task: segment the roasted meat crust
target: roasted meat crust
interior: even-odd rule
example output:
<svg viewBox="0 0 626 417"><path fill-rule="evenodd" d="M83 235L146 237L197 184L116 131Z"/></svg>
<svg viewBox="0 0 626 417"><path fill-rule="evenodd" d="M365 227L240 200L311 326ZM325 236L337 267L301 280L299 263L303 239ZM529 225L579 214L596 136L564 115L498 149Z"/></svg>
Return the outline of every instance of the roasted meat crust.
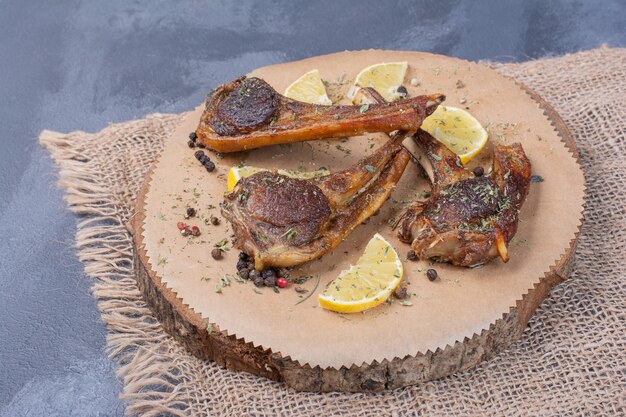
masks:
<svg viewBox="0 0 626 417"><path fill-rule="evenodd" d="M348 169L327 176L306 180L289 178L276 172L264 172L255 174L238 182L233 191L227 195L221 205L222 213L234 227L235 245L253 257L257 269L273 266L283 267L297 265L318 258L332 250L358 226L379 210L394 189L411 156L402 146L402 141L411 133L399 130L381 148ZM375 91L367 89L362 98L370 102L383 102L382 98Z"/></svg>
<svg viewBox="0 0 626 417"><path fill-rule="evenodd" d="M259 127L267 124L277 111L278 95L267 83L260 79L245 77L230 84L223 85L213 96L214 100L208 100L206 106L206 112L209 116L209 124L215 133L222 135L234 135L247 133Z"/></svg>
<svg viewBox="0 0 626 417"><path fill-rule="evenodd" d="M255 258L257 270L272 266L283 267L297 265L318 258L334 248L357 227L377 211L388 198L401 176L409 160L409 155L400 145L404 136L397 135L376 153L380 168L373 172L365 167L364 161L347 170L316 179L306 180L289 178L276 172L264 172L255 174L238 182L233 191L226 196L221 206L223 216L233 225L236 246ZM349 184L368 184L360 188Z"/></svg>
<svg viewBox="0 0 626 417"><path fill-rule="evenodd" d="M416 202L405 212L398 235L402 241L409 243L420 259L432 259L457 265L471 267L481 265L499 256L507 263L508 259L507 246L517 230L519 213L529 189L531 170L531 165L520 144L516 143L509 146L500 144L494 146L493 173L488 176L475 177L463 168L457 156L427 133L421 130L413 137L422 154L422 161L431 166L433 181L431 197L424 202Z"/></svg>
<svg viewBox="0 0 626 417"><path fill-rule="evenodd" d="M233 152L252 149L271 145L327 138L354 136L369 132L389 132L400 130L416 132L424 118L431 114L437 106L445 97L440 94L427 95L404 99L389 103L368 104L364 106L329 106L309 104L290 99L281 95L262 79L241 77L230 83L220 86L207 98L206 107L196 131L199 140L208 148L221 152Z"/></svg>

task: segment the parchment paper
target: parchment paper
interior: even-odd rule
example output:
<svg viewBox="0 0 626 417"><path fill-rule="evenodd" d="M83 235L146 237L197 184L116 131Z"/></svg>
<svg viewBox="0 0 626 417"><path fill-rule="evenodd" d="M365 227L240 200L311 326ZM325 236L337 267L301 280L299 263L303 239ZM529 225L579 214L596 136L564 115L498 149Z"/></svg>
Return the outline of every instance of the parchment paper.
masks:
<svg viewBox="0 0 626 417"><path fill-rule="evenodd" d="M358 72L372 63L406 60L410 63L405 85L411 95L439 92L447 95L446 105L465 107L489 130L491 141L521 142L533 166L533 174L541 175L546 181L533 184L521 213L519 229L509 248L511 260L506 264L496 260L481 268L467 269L435 264L441 280L430 282L425 277L429 262L409 262L404 258L409 246L398 241L390 224L407 204L429 188L427 182L418 176L416 168L410 164L397 188L378 216L361 226L332 253L292 271L292 276L313 275L302 287L312 289L319 274L320 283L315 294L296 306L302 295L293 291L293 285L277 294L270 288L256 289L251 282L239 283L234 279L238 252L230 243L231 230L223 218L220 226L205 225L203 219L212 214L219 216L219 205L226 187L226 174L230 167L241 162L254 166L314 170L323 165L334 172L349 166L384 142L384 135L372 135L344 140L325 140L278 146L218 157L208 152L217 165L216 172L208 173L199 164L186 144L188 135L197 125L202 107L189 115L168 141L154 171L146 201L146 219L143 230L144 242L152 267L167 285L191 308L216 324L216 328L305 364L337 368L431 351L479 333L509 310L564 253L580 224L584 189L582 172L537 104L514 82L481 65L451 58L422 53L371 50L333 54L256 70L251 74L264 78L280 92L303 73L317 67L323 79L332 83L343 80L344 85L331 87L345 92ZM320 309L315 296L343 269L358 258L368 240L377 232L384 234L402 256L412 306L403 306L399 303L385 304L362 314L342 315ZM201 227L202 235L195 238L182 237L175 225L179 220ZM223 260L215 261L209 256L214 244L225 237L230 248ZM198 217L184 221L183 215L187 205L198 209ZM491 149L487 146L475 163L490 164ZM219 293L214 288L226 273L232 283ZM408 83L413 77L420 81L416 88Z"/></svg>

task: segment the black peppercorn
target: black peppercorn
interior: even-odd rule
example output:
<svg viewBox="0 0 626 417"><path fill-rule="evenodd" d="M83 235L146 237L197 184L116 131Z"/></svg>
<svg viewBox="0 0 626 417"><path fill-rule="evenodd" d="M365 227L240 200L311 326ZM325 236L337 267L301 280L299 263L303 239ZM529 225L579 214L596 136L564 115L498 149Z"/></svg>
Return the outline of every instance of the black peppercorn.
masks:
<svg viewBox="0 0 626 417"><path fill-rule="evenodd" d="M476 177L480 177L484 175L484 169L482 166L478 166L473 169L473 172Z"/></svg>
<svg viewBox="0 0 626 417"><path fill-rule="evenodd" d="M198 160L202 165L206 165L209 161L210 163L210 158L206 155L203 154Z"/></svg>
<svg viewBox="0 0 626 417"><path fill-rule="evenodd" d="M201 142L197 141L199 142L195 142L196 146L199 148L204 149L205 147L205 145Z"/></svg>
<svg viewBox="0 0 626 417"><path fill-rule="evenodd" d="M194 155L196 158L196 159L200 160L203 156L205 156L204 152L200 150L199 150L195 152Z"/></svg>
<svg viewBox="0 0 626 417"><path fill-rule="evenodd" d="M250 271L247 269L240 269L242 270L238 270L238 275L243 279L248 279Z"/></svg>
<svg viewBox="0 0 626 417"><path fill-rule="evenodd" d="M411 261L417 261L418 259L418 257L415 251L413 250L409 250L407 253L407 259Z"/></svg>
<svg viewBox="0 0 626 417"><path fill-rule="evenodd" d="M394 296L398 299L403 299L407 297L407 291L406 287L398 287L394 292Z"/></svg>
<svg viewBox="0 0 626 417"><path fill-rule="evenodd" d="M188 147L190 148L194 148L195 146L195 142L194 142L190 140L187 143Z"/></svg>
<svg viewBox="0 0 626 417"><path fill-rule="evenodd" d="M268 287L272 287L276 285L276 278L275 276L271 276L273 277L264 278L264 285Z"/></svg>
<svg viewBox="0 0 626 417"><path fill-rule="evenodd" d="M196 213L196 212L195 208L191 207L188 207L186 210L186 215L189 217L194 217Z"/></svg>
<svg viewBox="0 0 626 417"><path fill-rule="evenodd" d="M256 270L250 272L249 277L253 282L255 286L260 287L264 285L264 281L260 274ZM257 274L254 274L254 272L257 272Z"/></svg>
<svg viewBox="0 0 626 417"><path fill-rule="evenodd" d="M212 161L208 161L205 165L204 163L205 168L208 172L212 172L214 171L216 167L214 163Z"/></svg>
<svg viewBox="0 0 626 417"><path fill-rule="evenodd" d="M434 269L428 269L426 273L427 277L430 281L434 281L437 279L438 275L437 271Z"/></svg>
<svg viewBox="0 0 626 417"><path fill-rule="evenodd" d="M219 225L220 223L220 219L218 217L212 216L211 215L210 221L212 225Z"/></svg>
<svg viewBox="0 0 626 417"><path fill-rule="evenodd" d="M397 92L402 96L400 97L406 97L408 94L408 90L402 85L397 88Z"/></svg>
<svg viewBox="0 0 626 417"><path fill-rule="evenodd" d="M211 257L212 255L213 259L218 260L222 258L223 252L221 249L217 248L216 248L211 251Z"/></svg>
<svg viewBox="0 0 626 417"><path fill-rule="evenodd" d="M248 254L244 252L240 252L239 255L239 260L246 262L249 260L249 256Z"/></svg>
<svg viewBox="0 0 626 417"><path fill-rule="evenodd" d="M270 268L271 269L266 269L262 271L262 275L264 279L270 278L274 277L275 279L276 275L274 270Z"/></svg>
<svg viewBox="0 0 626 417"><path fill-rule="evenodd" d="M248 266L247 262L241 259L237 262L236 267L237 271L248 270Z"/></svg>
<svg viewBox="0 0 626 417"><path fill-rule="evenodd" d="M190 140L195 142L197 138L196 132L194 131L193 131L189 134L189 138Z"/></svg>

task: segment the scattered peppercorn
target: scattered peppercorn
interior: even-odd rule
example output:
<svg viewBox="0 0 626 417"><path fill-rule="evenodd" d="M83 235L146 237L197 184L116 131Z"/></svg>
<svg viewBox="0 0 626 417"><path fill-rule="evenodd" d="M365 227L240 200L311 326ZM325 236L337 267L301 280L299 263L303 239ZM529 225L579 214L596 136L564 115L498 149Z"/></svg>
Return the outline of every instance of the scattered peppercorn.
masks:
<svg viewBox="0 0 626 417"><path fill-rule="evenodd" d="M280 278L276 279L276 286L278 286L280 288L284 288L288 286L288 282L286 278L282 277L278 277Z"/></svg>
<svg viewBox="0 0 626 417"><path fill-rule="evenodd" d="M431 281L435 281L438 277L438 274L436 270L434 269L428 269L426 274L428 279Z"/></svg>
<svg viewBox="0 0 626 417"><path fill-rule="evenodd" d="M187 143L188 147L190 148L194 148L195 146L195 142L190 140Z"/></svg>
<svg viewBox="0 0 626 417"><path fill-rule="evenodd" d="M195 131L193 131L189 134L189 138L190 140L195 142L197 138L197 135Z"/></svg>
<svg viewBox="0 0 626 417"><path fill-rule="evenodd" d="M407 259L411 261L417 261L418 259L418 257L415 251L413 250L409 250L407 253Z"/></svg>
<svg viewBox="0 0 626 417"><path fill-rule="evenodd" d="M183 230L188 226L186 224L182 222L178 222L177 224L177 228L182 231Z"/></svg>
<svg viewBox="0 0 626 417"><path fill-rule="evenodd" d="M238 271L247 270L249 270L247 262L241 259L238 260L236 267Z"/></svg>
<svg viewBox="0 0 626 417"><path fill-rule="evenodd" d="M208 172L210 172L214 171L216 166L215 165L212 161L209 161L209 162L205 164L205 167Z"/></svg>
<svg viewBox="0 0 626 417"><path fill-rule="evenodd" d="M394 296L398 299L405 299L407 296L407 291L406 287L405 287L401 286L403 287L398 287L394 292Z"/></svg>
<svg viewBox="0 0 626 417"><path fill-rule="evenodd" d="M199 150L195 152L194 155L196 158L196 159L200 160L203 156L205 156L204 152L200 150Z"/></svg>
<svg viewBox="0 0 626 417"><path fill-rule="evenodd" d="M187 216L192 217L194 217L196 214L196 209L192 207L188 207L186 210L186 212Z"/></svg>
<svg viewBox="0 0 626 417"><path fill-rule="evenodd" d="M218 260L222 258L223 252L221 249L217 248L216 248L211 251L211 255L213 259Z"/></svg>
<svg viewBox="0 0 626 417"><path fill-rule="evenodd" d="M199 161L202 165L206 165L209 161L210 163L210 159L207 155L203 154L199 159Z"/></svg>
<svg viewBox="0 0 626 417"><path fill-rule="evenodd" d="M181 235L186 237L190 235L191 233L191 229L189 227L185 226L185 228L181 230Z"/></svg>
<svg viewBox="0 0 626 417"><path fill-rule="evenodd" d="M473 172L476 177L480 177L484 175L484 169L482 166L478 166L473 169Z"/></svg>
<svg viewBox="0 0 626 417"><path fill-rule="evenodd" d="M406 97L408 94L408 90L402 85L397 88L397 92L399 93L401 97Z"/></svg>
<svg viewBox="0 0 626 417"><path fill-rule="evenodd" d="M199 142L195 142L196 146L199 148L200 148L204 149L205 147L204 143L197 141Z"/></svg>
<svg viewBox="0 0 626 417"><path fill-rule="evenodd" d="M201 232L198 226L192 226L191 231L193 236L198 236L202 233Z"/></svg>
<svg viewBox="0 0 626 417"><path fill-rule="evenodd" d="M239 256L239 260L246 262L249 260L249 256L248 254L244 252L240 252Z"/></svg>
<svg viewBox="0 0 626 417"><path fill-rule="evenodd" d="M272 287L276 285L276 282L277 280L275 276L270 276L272 277L264 278L264 285L268 287Z"/></svg>
<svg viewBox="0 0 626 417"><path fill-rule="evenodd" d="M271 278L276 278L276 275L274 270L270 268L271 269L266 269L262 271L262 275L264 279Z"/></svg>
<svg viewBox="0 0 626 417"><path fill-rule="evenodd" d="M211 216L210 219L210 223L213 225L218 225L220 224L220 220L219 218L215 216Z"/></svg>
<svg viewBox="0 0 626 417"><path fill-rule="evenodd" d="M251 269L249 273L249 278L253 280L258 279L256 278L260 278L262 279L261 273L255 269Z"/></svg>
<svg viewBox="0 0 626 417"><path fill-rule="evenodd" d="M262 287L264 285L264 281L262 277L259 275L252 278L254 285L258 287Z"/></svg>
<svg viewBox="0 0 626 417"><path fill-rule="evenodd" d="M247 269L240 269L242 270L238 270L238 273L241 278L245 280L246 280L250 277L249 276L250 271Z"/></svg>

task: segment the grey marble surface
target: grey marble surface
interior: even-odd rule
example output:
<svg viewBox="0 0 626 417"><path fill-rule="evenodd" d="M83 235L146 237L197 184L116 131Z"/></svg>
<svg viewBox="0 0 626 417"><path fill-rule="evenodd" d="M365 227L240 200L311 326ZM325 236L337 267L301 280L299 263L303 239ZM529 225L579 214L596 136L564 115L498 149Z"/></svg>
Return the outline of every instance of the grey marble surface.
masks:
<svg viewBox="0 0 626 417"><path fill-rule="evenodd" d="M73 241L77 219L65 209L61 192L55 187L56 171L49 157L36 143L41 129L97 131L110 123L141 117L152 112L180 112L196 106L213 86L259 66L347 49L380 48L430 51L470 59L516 61L592 48L604 43L616 46L626 45L626 4L623 0L591 1L397 1L320 2L300 1L150 1L146 0L70 1L0 0L0 416L122 416L125 408L117 397L122 387L115 377L116 365L104 356L105 330L89 290L91 284L75 256Z"/></svg>

